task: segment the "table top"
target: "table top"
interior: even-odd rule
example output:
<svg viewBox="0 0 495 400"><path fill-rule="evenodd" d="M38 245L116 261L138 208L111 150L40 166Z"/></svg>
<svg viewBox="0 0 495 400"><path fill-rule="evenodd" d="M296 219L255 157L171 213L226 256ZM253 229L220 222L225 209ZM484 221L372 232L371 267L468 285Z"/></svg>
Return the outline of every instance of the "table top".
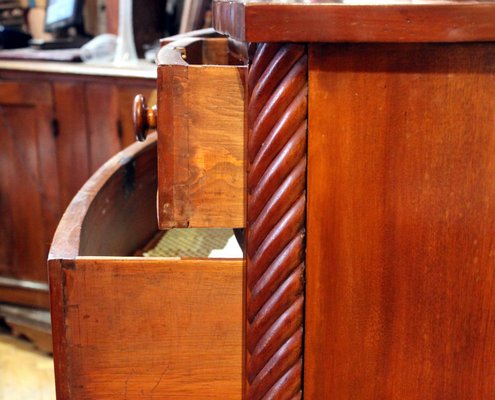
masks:
<svg viewBox="0 0 495 400"><path fill-rule="evenodd" d="M291 41L296 42L460 42L495 41L495 0L464 1L460 0L334 0L278 0L272 1L250 0L213 0L214 26L216 30L239 40L253 42Z"/></svg>

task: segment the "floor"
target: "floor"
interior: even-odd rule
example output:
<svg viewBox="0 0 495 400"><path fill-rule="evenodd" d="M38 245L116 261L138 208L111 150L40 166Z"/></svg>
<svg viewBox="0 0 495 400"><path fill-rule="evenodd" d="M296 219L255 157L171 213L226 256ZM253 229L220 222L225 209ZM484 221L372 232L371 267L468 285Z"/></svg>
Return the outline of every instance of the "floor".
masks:
<svg viewBox="0 0 495 400"><path fill-rule="evenodd" d="M52 357L38 351L27 341L13 337L0 328L0 400L55 400L53 361Z"/></svg>

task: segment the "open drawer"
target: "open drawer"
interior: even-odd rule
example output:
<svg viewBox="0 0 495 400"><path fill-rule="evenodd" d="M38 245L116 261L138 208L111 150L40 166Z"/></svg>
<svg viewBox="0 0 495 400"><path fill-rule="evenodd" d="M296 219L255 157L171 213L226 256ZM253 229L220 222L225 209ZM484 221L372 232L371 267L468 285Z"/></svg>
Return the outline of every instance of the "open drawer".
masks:
<svg viewBox="0 0 495 400"><path fill-rule="evenodd" d="M176 227L244 227L245 190L244 165L245 142L244 135L245 80L246 66L237 61L229 50L228 38L197 38L191 37L177 40L162 47L157 57L158 69L158 101L157 110L159 188L158 193L158 220L161 229Z"/></svg>
<svg viewBox="0 0 495 400"><path fill-rule="evenodd" d="M157 234L155 207L157 178L156 167L156 135L145 142L132 145L108 161L85 185L73 200L60 222L49 254L49 269L57 393L59 400L96 399L234 399L241 398L242 328L242 258L230 259L143 257L140 249L152 246Z"/></svg>

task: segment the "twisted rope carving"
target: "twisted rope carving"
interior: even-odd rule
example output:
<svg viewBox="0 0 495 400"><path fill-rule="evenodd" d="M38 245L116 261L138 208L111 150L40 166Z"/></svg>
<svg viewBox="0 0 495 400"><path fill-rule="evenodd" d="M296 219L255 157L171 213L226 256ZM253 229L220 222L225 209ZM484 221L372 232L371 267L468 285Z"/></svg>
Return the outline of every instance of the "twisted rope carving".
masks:
<svg viewBox="0 0 495 400"><path fill-rule="evenodd" d="M257 46L248 75L248 93L249 97L248 116L248 167L247 250L246 347L246 398L250 400L265 399L300 399L302 395L302 364L304 285L304 252L306 193L307 83L307 59L305 45L266 43Z"/></svg>

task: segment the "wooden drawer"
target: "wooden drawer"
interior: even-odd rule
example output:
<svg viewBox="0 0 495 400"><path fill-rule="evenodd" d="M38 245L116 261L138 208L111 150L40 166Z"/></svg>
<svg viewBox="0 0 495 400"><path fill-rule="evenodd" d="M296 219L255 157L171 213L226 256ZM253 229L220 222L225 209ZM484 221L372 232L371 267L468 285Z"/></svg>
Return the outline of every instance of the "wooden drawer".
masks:
<svg viewBox="0 0 495 400"><path fill-rule="evenodd" d="M143 143L134 144L111 159L88 181L71 203L59 225L49 255L49 267L57 393L59 399L139 399L148 398L186 399L241 398L242 322L242 259L168 258L151 258L136 256L157 234L155 207L157 177L156 170L156 135Z"/></svg>
<svg viewBox="0 0 495 400"><path fill-rule="evenodd" d="M245 65L235 65L234 58L229 54L227 38L200 39L196 38L185 38L168 44L161 49L158 56L158 175L159 179L158 202L158 219L161 230L173 227L244 227L244 195L245 191L244 164L244 105Z"/></svg>

